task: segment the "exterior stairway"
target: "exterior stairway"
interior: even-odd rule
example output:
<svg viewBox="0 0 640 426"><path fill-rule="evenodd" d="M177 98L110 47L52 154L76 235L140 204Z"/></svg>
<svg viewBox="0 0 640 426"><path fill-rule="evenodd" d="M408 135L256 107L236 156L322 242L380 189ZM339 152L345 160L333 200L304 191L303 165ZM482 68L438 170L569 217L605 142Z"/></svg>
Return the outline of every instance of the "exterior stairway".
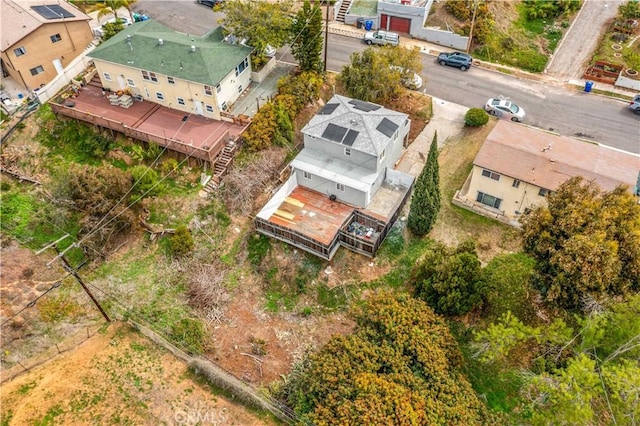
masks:
<svg viewBox="0 0 640 426"><path fill-rule="evenodd" d="M234 155L238 149L238 145L233 139L226 144L221 153L216 160L214 166L214 170L213 177L208 184L208 185L212 183L216 185L220 182L221 178L228 172L228 169L231 164L233 160Z"/></svg>
<svg viewBox="0 0 640 426"><path fill-rule="evenodd" d="M98 74L97 74L93 76L93 77L87 85L99 88L103 88L102 83Z"/></svg>
<svg viewBox="0 0 640 426"><path fill-rule="evenodd" d="M343 0L340 6L336 19L336 21L344 23L345 21L345 17L349 10L352 2L352 0Z"/></svg>

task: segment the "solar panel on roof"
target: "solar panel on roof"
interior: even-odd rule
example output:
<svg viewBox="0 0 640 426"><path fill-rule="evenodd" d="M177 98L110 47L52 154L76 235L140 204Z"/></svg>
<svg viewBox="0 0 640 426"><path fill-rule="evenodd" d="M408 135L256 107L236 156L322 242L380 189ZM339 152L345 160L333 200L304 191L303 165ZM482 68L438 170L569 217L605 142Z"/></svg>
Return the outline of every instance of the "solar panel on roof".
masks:
<svg viewBox="0 0 640 426"><path fill-rule="evenodd" d="M332 123L329 123L323 133L321 137L329 140L340 143L344 137L348 129L341 126L336 125Z"/></svg>
<svg viewBox="0 0 640 426"><path fill-rule="evenodd" d="M374 111L379 109L382 107L381 106L362 101L355 99L353 99L348 102L356 109L366 112Z"/></svg>
<svg viewBox="0 0 640 426"><path fill-rule="evenodd" d="M343 141L342 142L343 144L351 147L359 134L359 132L352 129L349 129Z"/></svg>
<svg viewBox="0 0 640 426"><path fill-rule="evenodd" d="M319 113L321 115L328 115L332 114L339 105L340 104L335 103L333 104L329 103L331 104L326 104Z"/></svg>
<svg viewBox="0 0 640 426"><path fill-rule="evenodd" d="M379 131L385 135L385 136L390 137L395 133L399 126L395 123L386 118L383 118L376 128Z"/></svg>
<svg viewBox="0 0 640 426"><path fill-rule="evenodd" d="M50 5L45 5L33 6L30 8L39 14L44 18L47 19L52 19L71 18L75 16L73 14L57 4Z"/></svg>

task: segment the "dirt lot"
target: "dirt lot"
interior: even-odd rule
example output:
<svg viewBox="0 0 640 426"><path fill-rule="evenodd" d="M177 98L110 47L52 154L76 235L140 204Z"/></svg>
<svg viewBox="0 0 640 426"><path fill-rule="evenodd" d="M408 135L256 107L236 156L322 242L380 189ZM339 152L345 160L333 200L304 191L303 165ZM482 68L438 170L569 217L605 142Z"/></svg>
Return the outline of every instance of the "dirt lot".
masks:
<svg viewBox="0 0 640 426"><path fill-rule="evenodd" d="M147 340L124 324L114 324L105 331L96 334L73 350L55 358L50 362L35 368L2 385L0 391L2 399L1 425L49 424L135 424L139 425L176 424L257 425L275 424L272 420L262 417L227 399L214 393L212 389L190 373L185 364Z"/></svg>

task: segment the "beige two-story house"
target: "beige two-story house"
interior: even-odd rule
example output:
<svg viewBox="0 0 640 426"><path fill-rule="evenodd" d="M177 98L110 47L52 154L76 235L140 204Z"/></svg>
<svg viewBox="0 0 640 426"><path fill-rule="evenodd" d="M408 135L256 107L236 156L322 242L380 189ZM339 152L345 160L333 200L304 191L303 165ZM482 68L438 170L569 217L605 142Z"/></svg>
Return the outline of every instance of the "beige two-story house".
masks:
<svg viewBox="0 0 640 426"><path fill-rule="evenodd" d="M93 50L88 56L92 58L104 88L108 91L129 93L136 98L150 101L174 109L219 120L223 111L227 110L251 84L251 65L249 56L253 48L237 44L225 43L219 28L199 37L174 31L153 20L132 24Z"/></svg>
<svg viewBox="0 0 640 426"><path fill-rule="evenodd" d="M0 0L1 44L1 61L3 76L9 76L21 84L28 91L34 90L46 84L63 71L66 66L83 52L93 39L89 22L91 18L66 1L58 0L37 1L31 0Z"/></svg>
<svg viewBox="0 0 640 426"><path fill-rule="evenodd" d="M580 176L589 181L595 181L602 190L611 190L620 185L626 185L630 191L636 191L640 172L640 156L593 143L586 142L505 121L499 121L486 139L475 158L472 170L463 187L455 194L453 202L487 216L495 218L517 226L519 216L529 209L546 204L546 196L571 177Z"/></svg>

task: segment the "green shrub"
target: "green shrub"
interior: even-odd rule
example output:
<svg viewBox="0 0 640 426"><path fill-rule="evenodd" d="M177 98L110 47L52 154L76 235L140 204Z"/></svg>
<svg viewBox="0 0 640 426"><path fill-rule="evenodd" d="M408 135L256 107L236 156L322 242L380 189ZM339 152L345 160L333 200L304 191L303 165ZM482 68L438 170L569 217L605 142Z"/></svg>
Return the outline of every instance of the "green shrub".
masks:
<svg viewBox="0 0 640 426"><path fill-rule="evenodd" d="M132 192L137 196L141 198L154 196L161 192L163 188L158 175L156 171L143 165L139 165L131 168L131 174L135 182L135 185Z"/></svg>
<svg viewBox="0 0 640 426"><path fill-rule="evenodd" d="M183 225L181 225L176 228L175 234L170 238L168 247L170 255L174 257L181 257L185 256L190 253L193 249L195 244L192 236L188 228Z"/></svg>
<svg viewBox="0 0 640 426"><path fill-rule="evenodd" d="M477 127L485 125L489 119L489 115L484 109L480 108L470 108L465 115L465 125L472 127Z"/></svg>
<svg viewBox="0 0 640 426"><path fill-rule="evenodd" d="M247 243L248 259L250 263L254 266L258 266L261 264L262 260L267 254L271 248L270 239L264 235L256 233L249 237Z"/></svg>

